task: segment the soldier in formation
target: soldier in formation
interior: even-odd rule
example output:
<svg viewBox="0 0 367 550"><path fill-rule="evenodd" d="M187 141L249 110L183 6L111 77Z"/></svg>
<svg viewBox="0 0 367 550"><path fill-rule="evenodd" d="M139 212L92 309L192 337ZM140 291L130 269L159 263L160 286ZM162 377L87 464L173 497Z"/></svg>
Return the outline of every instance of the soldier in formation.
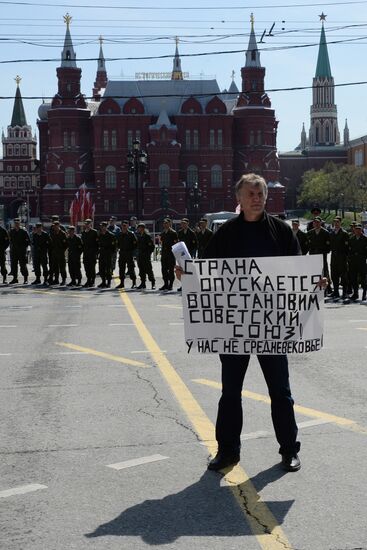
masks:
<svg viewBox="0 0 367 550"><path fill-rule="evenodd" d="M8 284L14 284L18 283L18 265L19 263L20 271L24 279L24 284L28 283L27 254L27 250L31 243L27 230L21 227L19 218L14 218L14 227L10 230L9 235L11 251L11 271L13 278Z"/></svg>
<svg viewBox="0 0 367 550"><path fill-rule="evenodd" d="M170 219L166 218L163 222L163 230L160 235L161 251L161 266L163 282L163 286L158 289L162 291L172 290L175 276L174 274L175 258L172 252L172 246L178 242L178 234L171 227Z"/></svg>
<svg viewBox="0 0 367 550"><path fill-rule="evenodd" d="M102 280L98 287L101 288L111 288L112 272L112 258L115 251L117 242L114 234L107 230L108 222L101 222L100 229L98 237L99 255L99 273Z"/></svg>
<svg viewBox="0 0 367 550"><path fill-rule="evenodd" d="M144 223L139 223L137 227L137 244L138 260L139 276L141 280L140 285L136 288L141 289L146 289L146 279L150 280L152 290L155 289L155 279L152 266L151 259L151 255L155 248L155 246L152 238L147 231Z"/></svg>
<svg viewBox="0 0 367 550"><path fill-rule="evenodd" d="M83 243L81 237L75 233L75 226L69 226L67 234L68 252L68 265L69 273L71 280L67 286L80 286L82 278L81 267L81 257L83 250Z"/></svg>
<svg viewBox="0 0 367 550"><path fill-rule="evenodd" d="M207 228L208 222L207 218L202 218L199 222L198 226L198 230L196 236L198 245L197 252L197 258L203 258L204 251L211 239L213 235L213 231Z"/></svg>
<svg viewBox="0 0 367 550"><path fill-rule="evenodd" d="M10 241L9 240L9 235L7 231L4 227L0 226L0 271L1 275L3 278L3 284L6 284L7 280L6 255L6 251L9 246Z"/></svg>
<svg viewBox="0 0 367 550"><path fill-rule="evenodd" d="M134 258L134 252L137 247L137 239L134 232L129 229L129 222L125 219L121 225L121 231L117 236L117 248L119 252L119 273L120 283L116 288L124 288L126 269L132 282L132 288L136 287L136 278Z"/></svg>
<svg viewBox="0 0 367 550"><path fill-rule="evenodd" d="M42 270L43 282L44 286L48 284L49 269L48 268L48 257L51 240L49 234L43 229L43 225L39 222L40 223L36 223L35 230L33 234L33 251L34 271L37 278L31 283L34 285L41 284L41 268Z"/></svg>

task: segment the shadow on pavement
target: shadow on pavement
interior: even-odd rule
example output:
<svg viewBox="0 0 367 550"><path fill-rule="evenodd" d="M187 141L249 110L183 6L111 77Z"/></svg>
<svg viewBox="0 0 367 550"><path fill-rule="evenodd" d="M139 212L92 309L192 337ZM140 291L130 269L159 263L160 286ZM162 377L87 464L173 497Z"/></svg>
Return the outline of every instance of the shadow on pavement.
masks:
<svg viewBox="0 0 367 550"><path fill-rule="evenodd" d="M86 534L87 539L104 536L138 536L146 543L150 545L161 545L171 543L183 536L228 537L249 535L253 534L244 518L240 507L236 505L231 489L227 486L220 486L222 475L206 471L198 481L179 492L156 500L148 500L124 510L119 516L97 527L94 532ZM250 480L258 491L268 484L281 478L285 473L276 465L258 474ZM276 518L276 525L280 525L295 500L279 502L265 502ZM239 490L246 493L246 485L250 482L246 482L238 486Z"/></svg>

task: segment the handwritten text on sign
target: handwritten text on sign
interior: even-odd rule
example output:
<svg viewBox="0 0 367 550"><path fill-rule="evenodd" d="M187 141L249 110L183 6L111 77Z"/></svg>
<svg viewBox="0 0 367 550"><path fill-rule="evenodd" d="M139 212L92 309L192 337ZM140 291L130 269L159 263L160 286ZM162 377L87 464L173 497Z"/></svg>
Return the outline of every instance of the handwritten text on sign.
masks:
<svg viewBox="0 0 367 550"><path fill-rule="evenodd" d="M323 292L317 287L322 271L322 255L304 256L199 260L186 261L183 279L183 299L186 343L188 353L194 350L204 353L243 354L269 354L302 353L319 350L322 346L323 316Z"/></svg>

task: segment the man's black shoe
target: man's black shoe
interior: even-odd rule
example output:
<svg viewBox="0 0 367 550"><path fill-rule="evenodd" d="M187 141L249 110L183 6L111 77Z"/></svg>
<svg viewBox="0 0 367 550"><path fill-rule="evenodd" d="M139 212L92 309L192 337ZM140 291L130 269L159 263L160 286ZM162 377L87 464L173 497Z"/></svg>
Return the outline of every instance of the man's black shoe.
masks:
<svg viewBox="0 0 367 550"><path fill-rule="evenodd" d="M163 286L159 288L159 292L160 291L168 290L168 286L167 285L163 285Z"/></svg>
<svg viewBox="0 0 367 550"><path fill-rule="evenodd" d="M124 282L120 282L120 284L115 287L119 289L121 288L124 288Z"/></svg>
<svg viewBox="0 0 367 550"><path fill-rule="evenodd" d="M9 282L9 285L16 284L18 283L18 279L15 279L15 278Z"/></svg>
<svg viewBox="0 0 367 550"><path fill-rule="evenodd" d="M83 288L87 288L91 286L89 281L87 281L83 284Z"/></svg>
<svg viewBox="0 0 367 550"><path fill-rule="evenodd" d="M41 284L41 280L40 279L36 279L30 284L32 285L36 285Z"/></svg>
<svg viewBox="0 0 367 550"><path fill-rule="evenodd" d="M297 454L295 453L293 454L286 454L282 455L282 466L285 471L291 472L298 471L301 467L301 463L299 458Z"/></svg>
<svg viewBox="0 0 367 550"><path fill-rule="evenodd" d="M146 284L144 283L142 283L138 286L137 287L138 291L140 289L146 289Z"/></svg>
<svg viewBox="0 0 367 550"><path fill-rule="evenodd" d="M219 450L214 458L209 462L208 466L208 470L218 471L227 467L236 465L240 460L240 456L239 452L233 451L221 451Z"/></svg>

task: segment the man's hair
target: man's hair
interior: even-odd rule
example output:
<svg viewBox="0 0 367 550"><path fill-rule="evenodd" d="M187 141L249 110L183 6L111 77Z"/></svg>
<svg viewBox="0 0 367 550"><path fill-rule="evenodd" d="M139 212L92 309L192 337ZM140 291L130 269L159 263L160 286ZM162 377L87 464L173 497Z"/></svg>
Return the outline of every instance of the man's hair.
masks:
<svg viewBox="0 0 367 550"><path fill-rule="evenodd" d="M262 187L265 198L267 197L268 191L267 183L263 177L253 173L245 174L241 176L241 177L235 185L235 192L237 196L241 188L245 185L252 187Z"/></svg>

